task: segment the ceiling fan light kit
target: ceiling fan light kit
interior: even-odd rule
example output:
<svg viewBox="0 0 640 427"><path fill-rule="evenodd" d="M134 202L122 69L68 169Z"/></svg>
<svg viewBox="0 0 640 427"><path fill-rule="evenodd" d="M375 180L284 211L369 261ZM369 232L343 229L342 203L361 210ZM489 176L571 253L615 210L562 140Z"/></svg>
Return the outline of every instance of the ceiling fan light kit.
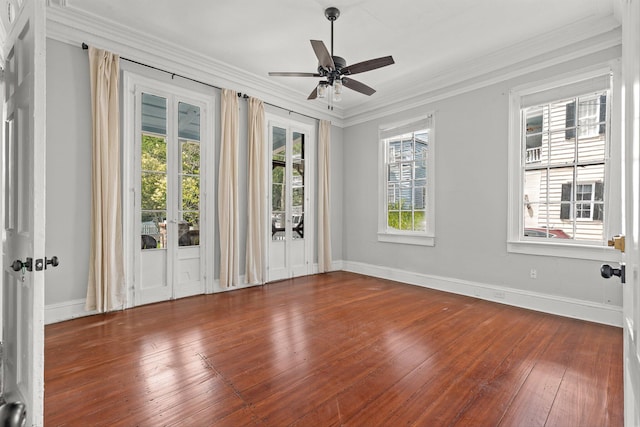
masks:
<svg viewBox="0 0 640 427"><path fill-rule="evenodd" d="M331 52L330 54L323 41L317 40L310 41L315 54L318 59L317 73L299 72L270 72L269 76L310 77L322 78L307 99L328 98L329 102L328 108L333 109L332 102L339 102L342 98L342 92L343 86L355 91L369 96L376 92L373 88L345 76L364 72L394 64L392 56L382 57L348 65L345 59L333 54L333 24L340 15L340 11L334 7L330 7L325 10L325 16L331 23Z"/></svg>

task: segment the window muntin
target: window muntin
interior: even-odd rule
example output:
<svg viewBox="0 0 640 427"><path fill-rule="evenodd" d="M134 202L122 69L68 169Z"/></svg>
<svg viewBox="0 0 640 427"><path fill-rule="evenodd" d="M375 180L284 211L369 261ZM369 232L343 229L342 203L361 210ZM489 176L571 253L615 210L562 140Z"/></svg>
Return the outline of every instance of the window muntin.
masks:
<svg viewBox="0 0 640 427"><path fill-rule="evenodd" d="M607 137L607 103L610 98L608 91L598 91L522 108L520 114L522 126L521 132L523 197L521 237L528 239L562 238L566 241L602 242L604 238L604 198L603 183L605 178Z"/></svg>

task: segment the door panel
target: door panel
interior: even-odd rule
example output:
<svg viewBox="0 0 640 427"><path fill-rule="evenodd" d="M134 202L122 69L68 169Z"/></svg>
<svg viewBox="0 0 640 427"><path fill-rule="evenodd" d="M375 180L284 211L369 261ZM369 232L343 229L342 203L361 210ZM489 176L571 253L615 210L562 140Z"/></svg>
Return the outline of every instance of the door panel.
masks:
<svg viewBox="0 0 640 427"><path fill-rule="evenodd" d="M623 287L624 365L625 422L626 426L640 426L640 276L639 272L640 260L640 95L638 89L640 85L640 5L638 1L623 1L622 5L623 27L623 52L622 57L625 118L623 123L625 139L625 226L626 242L625 247L626 275L626 283Z"/></svg>
<svg viewBox="0 0 640 427"><path fill-rule="evenodd" d="M4 159L2 178L4 201L2 214L5 236L3 244L2 307L4 398L8 401L23 401L27 406L27 425L43 425L44 310L44 270L37 272L35 259L44 259L45 237L45 114L44 110L45 98L44 2L25 1L10 29L4 51L9 53L4 64L5 72L3 115L5 120L2 155ZM33 268L14 271L11 264L17 260L25 261L32 258Z"/></svg>

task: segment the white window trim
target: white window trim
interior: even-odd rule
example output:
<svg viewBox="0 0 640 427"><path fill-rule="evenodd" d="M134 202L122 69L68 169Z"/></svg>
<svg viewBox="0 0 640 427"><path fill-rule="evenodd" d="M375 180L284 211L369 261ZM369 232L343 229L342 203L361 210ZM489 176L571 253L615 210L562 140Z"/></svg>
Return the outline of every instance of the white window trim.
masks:
<svg viewBox="0 0 640 427"><path fill-rule="evenodd" d="M585 242L533 239L529 239L519 236L523 225L523 192L521 159L523 155L521 140L521 108L523 96L550 90L608 74L612 76L610 108L609 145L606 153L607 165L605 169L605 211L608 216L603 232L605 237L623 233L622 207L619 201L622 200L622 186L609 183L621 183L621 151L620 118L621 110L620 89L620 60L615 60L605 64L597 65L575 73L568 73L542 81L523 85L514 88L510 91L509 102L510 110L509 121L508 168L508 190L507 251L513 253L615 262L619 261L619 253L599 242Z"/></svg>
<svg viewBox="0 0 640 427"><path fill-rule="evenodd" d="M435 175L435 143L436 139L435 122L435 112L430 112L424 115L403 121L379 126L378 143L379 152L378 159L378 227L377 240L381 242L427 246L435 246L435 187L434 183ZM426 232L389 230L387 226L386 196L387 192L386 167L386 147L383 139L380 135L382 131L408 125L428 118L432 121L429 127L429 143L428 147L426 200L427 204L426 214L427 218Z"/></svg>

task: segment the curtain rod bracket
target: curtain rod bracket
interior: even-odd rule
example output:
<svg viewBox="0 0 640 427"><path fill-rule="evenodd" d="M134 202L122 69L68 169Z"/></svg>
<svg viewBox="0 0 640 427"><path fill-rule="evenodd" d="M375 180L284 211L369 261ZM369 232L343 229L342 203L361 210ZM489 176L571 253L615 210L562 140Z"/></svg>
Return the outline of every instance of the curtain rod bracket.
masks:
<svg viewBox="0 0 640 427"><path fill-rule="evenodd" d="M87 50L88 49L88 45L87 44L83 42L82 45L81 44L83 50Z"/></svg>

